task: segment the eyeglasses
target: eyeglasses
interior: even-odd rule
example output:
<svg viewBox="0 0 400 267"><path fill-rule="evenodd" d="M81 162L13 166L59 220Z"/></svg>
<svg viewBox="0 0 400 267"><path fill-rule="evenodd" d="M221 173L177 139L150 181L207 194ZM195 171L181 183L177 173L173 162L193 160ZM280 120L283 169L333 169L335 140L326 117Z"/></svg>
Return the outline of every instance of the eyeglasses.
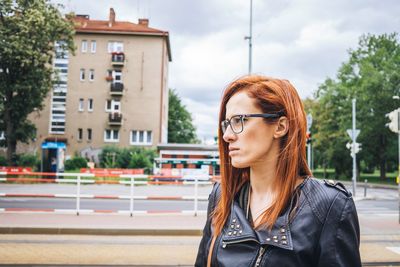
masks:
<svg viewBox="0 0 400 267"><path fill-rule="evenodd" d="M221 122L221 129L223 133L225 133L229 125L231 127L232 131L236 134L238 134L242 132L244 128L244 121L251 117L273 118L278 118L282 116L283 116L283 112L277 112L279 113L275 113L267 114L269 113L257 114L245 114L232 116L230 119L227 119Z"/></svg>

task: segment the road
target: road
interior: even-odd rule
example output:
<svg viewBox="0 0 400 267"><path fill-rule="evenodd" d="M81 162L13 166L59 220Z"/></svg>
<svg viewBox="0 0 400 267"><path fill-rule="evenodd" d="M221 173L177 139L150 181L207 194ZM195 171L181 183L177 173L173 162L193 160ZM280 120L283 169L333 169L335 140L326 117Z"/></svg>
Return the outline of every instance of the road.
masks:
<svg viewBox="0 0 400 267"><path fill-rule="evenodd" d="M10 198L4 199L0 199L0 208L12 208L35 209L65 209L74 210L76 207L76 200L72 199L57 199L53 198L49 199L25 198ZM170 200L135 200L134 205L134 211L168 211L193 210L194 206L193 201L184 200L180 201ZM80 209L117 211L129 211L129 200L119 200L97 199L81 199ZM198 206L198 210L207 210L207 201L199 201Z"/></svg>
<svg viewBox="0 0 400 267"><path fill-rule="evenodd" d="M378 213L395 213L398 209L398 193L396 190L374 189L367 189L367 200L356 201L356 203L359 213L367 212ZM0 208L52 209L76 209L76 199L72 198L30 198L0 197ZM76 185L54 184L0 184L0 193L11 194L76 194ZM135 196L169 196L173 197L190 196L194 196L194 187L190 185L179 186L173 185L148 185L148 186L135 186ZM192 210L194 206L193 200L185 200L181 201L171 200L134 200L134 209L139 211L148 210ZM109 199L89 199L81 198L81 209L104 210L129 210L129 200ZM129 196L129 186L121 185L83 185L81 188L81 194L116 196ZM211 185L198 187L198 194L206 198L211 190ZM207 201L199 201L199 210L205 210L207 207ZM357 198L363 198L364 194L363 188L359 187L357 193Z"/></svg>

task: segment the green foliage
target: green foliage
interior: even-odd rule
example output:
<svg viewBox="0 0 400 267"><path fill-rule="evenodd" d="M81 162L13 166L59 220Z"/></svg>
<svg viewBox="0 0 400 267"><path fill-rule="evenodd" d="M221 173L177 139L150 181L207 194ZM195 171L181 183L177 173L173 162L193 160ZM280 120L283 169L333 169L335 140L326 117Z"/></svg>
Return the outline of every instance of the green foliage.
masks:
<svg viewBox="0 0 400 267"><path fill-rule="evenodd" d="M39 158L35 155L29 154L20 154L22 155L18 155L16 164L18 165L16 166L29 167L36 168L40 163L40 162Z"/></svg>
<svg viewBox="0 0 400 267"><path fill-rule="evenodd" d="M121 152L121 151L118 147L114 146L105 146L99 156L100 164L101 167L106 168L116 168L118 164L117 162L117 158Z"/></svg>
<svg viewBox="0 0 400 267"><path fill-rule="evenodd" d="M70 170L74 170L84 168L88 167L87 166L87 161L85 158L81 157L75 157L71 159L70 159L65 162L65 169L66 171Z"/></svg>
<svg viewBox="0 0 400 267"><path fill-rule="evenodd" d="M356 97L357 117L357 127L361 132L356 141L362 144L362 151L357 154L358 164L361 171L371 172L376 168L380 170L381 178L385 177L386 170L393 170L397 160L396 137L385 125L388 121L385 115L399 106L398 100L394 100L391 96L400 95L400 46L398 34L384 34L379 36L371 35L361 36L357 50L349 50L349 60L340 67L335 80L329 78L321 85L316 93L316 102L311 111L315 120L312 130L315 141L314 146L319 156L318 163L326 162L328 166L334 168L337 176L351 176L350 172L352 161L349 150L345 147L347 142L351 142L345 130L352 128L352 99Z"/></svg>
<svg viewBox="0 0 400 267"><path fill-rule="evenodd" d="M168 125L168 143L199 143L199 140L197 138L195 125L194 127L193 122L192 116L186 108L181 102L181 100L177 94L175 90L169 90L169 102Z"/></svg>
<svg viewBox="0 0 400 267"><path fill-rule="evenodd" d="M44 100L54 82L52 76L54 72L52 67L54 51L56 41L60 41L61 49L72 51L74 50L73 38L74 30L73 22L69 19L64 19L56 7L47 0L35 0L31 1L17 0L4 0L0 6L0 103L0 129L5 131L8 161L10 165L15 154L17 141L28 142L35 138L36 128L26 117L34 111L42 109Z"/></svg>
<svg viewBox="0 0 400 267"><path fill-rule="evenodd" d="M0 155L0 166L7 166L7 159L5 157Z"/></svg>
<svg viewBox="0 0 400 267"><path fill-rule="evenodd" d="M154 149L148 149L140 147L123 148L119 148L115 146L107 146L103 148L102 152L99 157L100 161L100 166L106 168L144 168L146 173L150 173L153 166L154 158L158 155Z"/></svg>

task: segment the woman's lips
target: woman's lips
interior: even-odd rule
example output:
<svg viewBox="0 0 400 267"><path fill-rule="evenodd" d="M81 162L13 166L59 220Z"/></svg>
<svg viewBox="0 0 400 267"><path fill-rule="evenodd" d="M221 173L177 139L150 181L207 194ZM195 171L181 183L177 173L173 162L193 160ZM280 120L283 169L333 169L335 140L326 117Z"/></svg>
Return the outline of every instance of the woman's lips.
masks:
<svg viewBox="0 0 400 267"><path fill-rule="evenodd" d="M231 156L238 153L239 151L239 149L237 148L231 148L230 146L229 151L229 156Z"/></svg>

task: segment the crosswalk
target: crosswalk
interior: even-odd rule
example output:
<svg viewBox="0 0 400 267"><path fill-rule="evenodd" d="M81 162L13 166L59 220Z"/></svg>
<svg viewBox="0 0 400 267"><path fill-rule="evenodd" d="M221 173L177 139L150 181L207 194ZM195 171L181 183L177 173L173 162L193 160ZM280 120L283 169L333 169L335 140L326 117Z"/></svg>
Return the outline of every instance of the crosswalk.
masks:
<svg viewBox="0 0 400 267"><path fill-rule="evenodd" d="M387 249L391 251L400 255L400 247L386 247Z"/></svg>
<svg viewBox="0 0 400 267"><path fill-rule="evenodd" d="M382 199L378 200L364 200L355 202L356 208L359 215L363 214L368 215L372 215L376 216L383 215L398 215L399 213L399 203L397 199L389 200L385 200Z"/></svg>
<svg viewBox="0 0 400 267"><path fill-rule="evenodd" d="M390 208L386 207L357 207L357 210L358 214L365 214L378 215L376 216L383 215L396 215L398 214L398 210L394 210Z"/></svg>

